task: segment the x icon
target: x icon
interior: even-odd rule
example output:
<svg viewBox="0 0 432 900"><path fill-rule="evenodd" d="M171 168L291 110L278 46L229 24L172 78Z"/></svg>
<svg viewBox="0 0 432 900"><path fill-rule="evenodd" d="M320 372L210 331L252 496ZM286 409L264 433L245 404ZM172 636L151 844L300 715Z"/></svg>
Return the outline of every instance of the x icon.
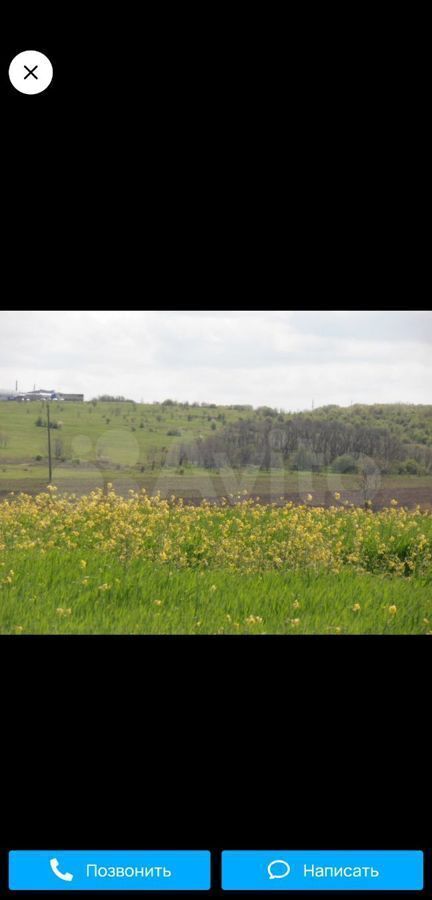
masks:
<svg viewBox="0 0 432 900"><path fill-rule="evenodd" d="M38 76L34 75L35 70L38 68L38 65L35 65L33 69L28 69L30 68L26 65L24 65L24 67L27 71L28 73L24 78L25 81L31 74L35 79L36 80L38 80Z"/></svg>

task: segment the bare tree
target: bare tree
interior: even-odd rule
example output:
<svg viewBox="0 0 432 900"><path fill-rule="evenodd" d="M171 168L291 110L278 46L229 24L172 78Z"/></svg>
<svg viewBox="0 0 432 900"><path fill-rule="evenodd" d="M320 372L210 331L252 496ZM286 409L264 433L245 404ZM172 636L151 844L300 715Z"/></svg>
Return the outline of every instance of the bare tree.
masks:
<svg viewBox="0 0 432 900"><path fill-rule="evenodd" d="M366 457L361 460L359 467L357 481L358 487L365 507L370 507L374 498L378 491L381 484L381 474L380 470L373 459Z"/></svg>
<svg viewBox="0 0 432 900"><path fill-rule="evenodd" d="M54 444L54 454L56 459L60 459L63 457L64 453L64 446L63 442L60 438L56 438Z"/></svg>

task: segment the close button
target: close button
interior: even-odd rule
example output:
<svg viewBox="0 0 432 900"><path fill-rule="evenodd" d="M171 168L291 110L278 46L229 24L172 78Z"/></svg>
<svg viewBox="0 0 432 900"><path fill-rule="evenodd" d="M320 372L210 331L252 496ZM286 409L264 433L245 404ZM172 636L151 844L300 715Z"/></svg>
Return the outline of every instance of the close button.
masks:
<svg viewBox="0 0 432 900"><path fill-rule="evenodd" d="M9 79L16 90L27 95L39 94L48 88L51 83L53 76L53 66L47 56L39 51L28 50L20 53L13 58L9 68Z"/></svg>

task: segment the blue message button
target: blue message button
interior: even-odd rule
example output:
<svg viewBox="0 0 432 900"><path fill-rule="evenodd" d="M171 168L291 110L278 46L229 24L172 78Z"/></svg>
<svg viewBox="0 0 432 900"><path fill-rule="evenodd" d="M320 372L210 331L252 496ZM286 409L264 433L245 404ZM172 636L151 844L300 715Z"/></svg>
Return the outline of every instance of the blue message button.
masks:
<svg viewBox="0 0 432 900"><path fill-rule="evenodd" d="M423 851L309 851L276 850L272 851L224 851L222 855L222 886L224 890L259 891L344 890L384 890L388 891L409 890L423 890Z"/></svg>
<svg viewBox="0 0 432 900"><path fill-rule="evenodd" d="M29 851L14 850L9 852L9 889L17 891L54 890L78 891L83 890L141 890L210 890L210 851L111 851L97 850L73 851L69 850Z"/></svg>

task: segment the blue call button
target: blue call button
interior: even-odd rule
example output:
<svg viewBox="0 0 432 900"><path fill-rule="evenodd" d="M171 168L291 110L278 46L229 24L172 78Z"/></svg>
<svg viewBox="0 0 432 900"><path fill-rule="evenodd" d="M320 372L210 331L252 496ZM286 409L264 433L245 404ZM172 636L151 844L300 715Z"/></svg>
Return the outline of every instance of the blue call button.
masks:
<svg viewBox="0 0 432 900"><path fill-rule="evenodd" d="M9 890L56 890L78 891L83 890L153 890L208 890L210 886L210 851L105 851L101 850L69 851L60 850L42 851L27 851L15 850L9 852Z"/></svg>
<svg viewBox="0 0 432 900"><path fill-rule="evenodd" d="M222 886L224 890L261 891L281 890L285 891L318 890L423 890L423 851L309 851L274 850L270 851L224 851L222 855Z"/></svg>

